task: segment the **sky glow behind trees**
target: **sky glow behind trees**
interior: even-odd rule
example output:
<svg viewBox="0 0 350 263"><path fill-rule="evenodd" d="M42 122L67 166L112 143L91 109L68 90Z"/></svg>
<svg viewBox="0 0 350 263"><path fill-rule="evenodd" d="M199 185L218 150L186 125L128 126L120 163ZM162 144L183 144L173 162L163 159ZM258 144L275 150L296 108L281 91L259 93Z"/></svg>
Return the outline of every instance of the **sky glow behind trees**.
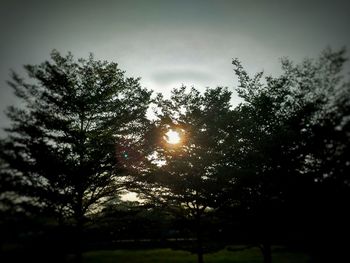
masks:
<svg viewBox="0 0 350 263"><path fill-rule="evenodd" d="M65 55L70 50L76 57L86 57L92 51L97 59L117 62L129 76L141 77L141 85L166 95L170 95L170 90L184 85L193 86L203 91L205 87L228 86L232 92L237 80L232 73L231 58L239 58L251 74L263 70L268 74L280 74L279 58L287 56L295 61L299 61L306 56L315 57L328 45L336 49L344 45L349 47L350 39L347 28L350 22L348 1L230 1L226 0L210 1L183 1L138 0L132 1L35 1L2 0L0 6L0 32L2 40L0 44L0 127L7 126L8 122L2 112L9 105L18 103L6 82L9 78L10 68L20 73L23 64L36 64L45 60L53 48ZM236 106L239 101L238 97L233 93L232 103Z"/></svg>

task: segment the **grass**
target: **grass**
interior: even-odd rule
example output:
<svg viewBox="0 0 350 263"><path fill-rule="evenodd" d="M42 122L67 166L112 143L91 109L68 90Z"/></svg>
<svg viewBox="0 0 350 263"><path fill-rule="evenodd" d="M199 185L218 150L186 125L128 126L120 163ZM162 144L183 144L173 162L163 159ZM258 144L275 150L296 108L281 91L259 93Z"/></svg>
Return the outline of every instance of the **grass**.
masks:
<svg viewBox="0 0 350 263"><path fill-rule="evenodd" d="M195 263L197 259L195 255L185 251L174 250L170 249L150 249L148 250L125 250L103 251L93 251L84 254L84 263L115 263L119 262L134 263ZM246 250L234 252L223 250L215 253L207 254L204 257L205 263L249 263L262 263L263 261L259 248L252 248ZM284 263L304 263L309 262L309 258L305 254L280 251L273 251L273 262Z"/></svg>

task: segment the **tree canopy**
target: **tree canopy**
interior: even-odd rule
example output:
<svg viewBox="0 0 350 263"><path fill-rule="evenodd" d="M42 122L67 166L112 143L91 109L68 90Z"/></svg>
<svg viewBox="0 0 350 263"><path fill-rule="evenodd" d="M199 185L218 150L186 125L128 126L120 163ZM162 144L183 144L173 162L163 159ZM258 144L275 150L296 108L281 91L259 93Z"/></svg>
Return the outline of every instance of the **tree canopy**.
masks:
<svg viewBox="0 0 350 263"><path fill-rule="evenodd" d="M243 176L240 176L240 198L245 206L257 219L254 223L257 227L260 241L267 243L274 239L273 228L281 234L280 226L287 223L294 232L299 227L314 229L308 234L318 251L334 251L328 240L340 239L341 231L349 231L342 218L347 218L343 209L344 205L349 202L349 164L347 160L350 139L349 134L349 81L343 77L344 65L346 61L344 49L335 52L327 48L317 60L307 59L296 65L288 59L282 59L282 75L277 77L268 76L263 81L261 72L251 78L237 59L233 61L240 84L237 90L244 101L238 108L243 119L241 125L242 137L247 149L243 162ZM334 230L332 235L329 230L320 232L323 237L315 232L321 227ZM307 220L299 219L302 214L307 215ZM333 215L338 215L337 220Z"/></svg>
<svg viewBox="0 0 350 263"><path fill-rule="evenodd" d="M146 113L151 93L140 87L139 79L125 77L125 73L119 69L117 64L95 60L92 55L87 59L75 60L71 54L64 56L53 50L50 60L38 65L26 65L27 78L22 78L16 73L12 73L12 79L9 83L14 90L17 97L21 99L22 105L8 108L8 116L13 124L7 129L8 137L1 141L2 180L5 184L1 197L4 204L4 200L11 201L19 212L29 205L38 211L56 219L59 223L74 224L81 228L89 214L97 212L105 201L116 196L124 185L121 179L123 172L119 164L116 144L125 137L136 140L147 124Z"/></svg>
<svg viewBox="0 0 350 263"><path fill-rule="evenodd" d="M202 219L206 214L218 206L218 194L220 190L220 169L224 164L224 151L229 135L231 111L230 101L231 93L225 88L208 89L202 94L194 88L187 92L185 87L173 90L170 99L166 99L159 95L156 100L157 106L156 116L150 136L149 142L153 147L151 153L150 160L153 164L153 169L142 174L137 179L144 188L141 187L141 194L145 197L164 205L184 215L188 220L193 221L192 230L200 243L197 249L200 263L203 252L202 243ZM167 141L166 135L169 130L179 133L180 142L173 144Z"/></svg>
<svg viewBox="0 0 350 263"><path fill-rule="evenodd" d="M306 59L297 65L288 59L282 59L282 73L278 76L265 76L261 71L251 77L237 58L233 60L234 71L240 83L236 90L242 101L236 108L230 104L232 91L225 87L207 88L204 92L183 87L172 90L170 99L161 95L151 98L152 92L141 87L139 78L128 78L116 63L95 60L92 55L87 59L75 60L70 52L66 57L53 50L50 60L38 65L25 65L26 78L14 73L9 83L22 104L7 109L11 125L7 130L7 137L0 140L0 211L4 218L37 218L36 225L73 226L77 239L77 260L81 260L83 226L89 221L94 225L94 237L98 237L97 230L113 244L115 238L140 237L172 236L163 233L174 231L173 222L190 231L190 238L196 241L191 251L197 253L199 263L203 262L203 254L210 249L208 240L219 245L221 235L225 237L225 245L240 242L260 247L266 263L272 262L272 244L297 245L310 252L316 263L344 257L346 250L347 243L342 240L350 234L347 206L350 201L350 160L350 81L344 77L345 51L326 49L318 59ZM123 189L139 193L140 203L123 203L120 198ZM154 120L146 119L146 112L154 105ZM143 220L153 226L142 225Z"/></svg>

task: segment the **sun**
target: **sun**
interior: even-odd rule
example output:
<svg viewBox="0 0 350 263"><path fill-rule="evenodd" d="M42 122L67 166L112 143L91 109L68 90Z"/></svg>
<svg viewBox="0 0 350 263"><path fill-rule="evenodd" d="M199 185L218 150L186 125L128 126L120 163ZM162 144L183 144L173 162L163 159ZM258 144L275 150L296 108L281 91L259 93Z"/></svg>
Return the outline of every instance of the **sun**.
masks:
<svg viewBox="0 0 350 263"><path fill-rule="evenodd" d="M167 136L165 136L166 141L170 144L178 144L181 140L180 134L178 132L171 129L165 134Z"/></svg>

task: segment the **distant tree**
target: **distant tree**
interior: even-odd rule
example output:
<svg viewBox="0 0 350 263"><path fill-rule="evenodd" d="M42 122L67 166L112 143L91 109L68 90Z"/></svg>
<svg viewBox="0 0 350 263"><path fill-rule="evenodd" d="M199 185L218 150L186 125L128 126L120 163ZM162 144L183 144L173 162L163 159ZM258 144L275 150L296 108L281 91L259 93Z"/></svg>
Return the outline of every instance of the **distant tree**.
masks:
<svg viewBox="0 0 350 263"><path fill-rule="evenodd" d="M119 241L120 246L125 246L134 248L138 246L142 247L142 244L138 241L145 239L149 240L147 243L143 242L145 247L151 247L155 245L164 244L166 238L170 237L171 231L171 226L173 219L172 215L162 207L152 204L128 201L113 200L113 201L106 204L103 210L98 214L96 216L93 229L96 234L87 237L95 242L115 244ZM129 242L122 242L126 240Z"/></svg>
<svg viewBox="0 0 350 263"><path fill-rule="evenodd" d="M74 60L72 53L62 57L57 51L52 51L51 60L38 65L28 65L24 66L29 78L22 78L14 72L9 83L22 103L17 107L9 107L8 116L12 122L7 132L8 136L1 140L1 181L7 184L1 188L1 208L12 206L19 211L30 212L25 208L29 206L35 207L38 213L55 218L59 224L70 224L75 226L77 237L77 261L81 260L81 248L80 242L83 226L88 216L100 210L102 204L119 193L123 184L121 178L123 174L119 164L117 146L126 138L137 141L147 122L145 115L150 99L150 92L140 87L139 79L125 77L116 63L96 61L91 54L88 59Z"/></svg>
<svg viewBox="0 0 350 263"><path fill-rule="evenodd" d="M202 263L205 246L203 238L205 230L203 226L204 219L218 206L218 194L221 188L220 167L224 166L224 151L228 136L228 130L230 126L231 108L230 101L231 93L225 88L208 89L202 94L193 87L188 93L185 87L173 90L170 99L166 99L159 95L156 101L158 107L156 113L153 130L148 134L151 154L148 158L153 165L148 169L143 170L140 174L135 176L137 185L142 198L166 206L174 213L186 219L197 241L197 246L195 250L198 256L198 262ZM167 133L170 129L180 135L180 142L172 145L167 139Z"/></svg>
<svg viewBox="0 0 350 263"><path fill-rule="evenodd" d="M273 240L273 228L275 233L281 232L280 226L287 223L293 229L297 229L293 225L298 224L300 213L308 216L299 222L305 229L319 227L318 233L311 233L319 238L311 237L312 242L320 246L315 248L320 255L325 255L325 250L333 251L326 237L336 239L335 235L327 235L331 228L340 234L340 229L335 226L346 218L344 206L349 200L349 168L348 157L349 151L349 82L343 79L344 51L334 52L329 49L324 51L318 60L305 60L299 65L294 65L289 59L282 60L283 74L278 77L268 77L262 82L262 72L250 78L237 59L233 61L240 84L238 92L245 102L237 108L242 116L241 131L243 149L247 149L241 162L242 167L238 181L241 185L241 204L254 219L252 225L259 226L255 234L260 235L261 248L266 262L272 262L270 245ZM341 215L337 220L326 213ZM349 231L342 222L343 231ZM329 244L329 249L323 244Z"/></svg>

